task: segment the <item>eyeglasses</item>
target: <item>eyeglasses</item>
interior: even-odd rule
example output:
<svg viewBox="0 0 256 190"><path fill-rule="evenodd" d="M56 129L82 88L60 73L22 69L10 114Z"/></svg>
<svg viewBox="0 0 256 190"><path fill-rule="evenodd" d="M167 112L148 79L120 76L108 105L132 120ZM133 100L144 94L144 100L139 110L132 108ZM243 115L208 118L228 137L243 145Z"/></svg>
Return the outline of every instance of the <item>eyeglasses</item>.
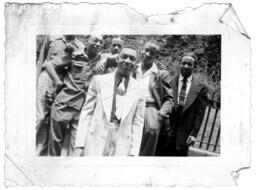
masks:
<svg viewBox="0 0 256 190"><path fill-rule="evenodd" d="M136 57L128 54L121 54L120 57L125 60L125 59L129 59L128 58L133 62L137 61L136 60Z"/></svg>

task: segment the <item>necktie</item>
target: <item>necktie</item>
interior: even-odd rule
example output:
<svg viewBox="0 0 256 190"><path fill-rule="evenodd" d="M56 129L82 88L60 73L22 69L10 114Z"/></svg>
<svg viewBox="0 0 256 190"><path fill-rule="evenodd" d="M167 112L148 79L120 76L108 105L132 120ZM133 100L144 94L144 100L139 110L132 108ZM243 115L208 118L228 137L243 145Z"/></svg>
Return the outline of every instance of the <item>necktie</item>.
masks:
<svg viewBox="0 0 256 190"><path fill-rule="evenodd" d="M183 78L183 79L182 83L183 81L182 86L179 96L179 106L184 106L185 102L186 94L187 82L187 78Z"/></svg>
<svg viewBox="0 0 256 190"><path fill-rule="evenodd" d="M120 83L118 85L118 81L114 88L113 98L112 105L111 118L110 120L111 122L116 121L118 120L116 115L117 107L116 108L117 104L116 106L117 100L117 94L121 96L123 96L125 93L126 92L125 87L125 78L122 78Z"/></svg>

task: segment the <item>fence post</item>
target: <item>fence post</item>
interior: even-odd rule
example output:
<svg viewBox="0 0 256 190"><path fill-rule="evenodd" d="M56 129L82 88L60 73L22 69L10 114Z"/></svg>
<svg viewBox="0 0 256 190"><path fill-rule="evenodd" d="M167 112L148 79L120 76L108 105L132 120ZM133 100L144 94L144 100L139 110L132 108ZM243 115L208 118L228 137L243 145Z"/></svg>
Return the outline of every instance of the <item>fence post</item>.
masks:
<svg viewBox="0 0 256 190"><path fill-rule="evenodd" d="M213 150L215 153L217 146L217 144L219 140L220 132L221 125L220 124L218 131L217 137L215 143L215 145Z"/></svg>
<svg viewBox="0 0 256 190"><path fill-rule="evenodd" d="M208 111L207 116L205 121L203 130L200 143L199 148L201 148L203 143L203 141L205 134L207 126L208 120L209 120L209 116L211 111L211 107L212 105L209 106L208 104ZM214 100L215 93L216 92L212 93L211 100L210 98L211 101ZM209 100L208 103L209 105Z"/></svg>
<svg viewBox="0 0 256 190"><path fill-rule="evenodd" d="M211 109L210 105L209 107L208 105L208 110L206 111L208 111L204 126L203 132L201 138L200 144L199 146L201 149L203 142L203 141L205 134L206 129L209 117Z"/></svg>
<svg viewBox="0 0 256 190"><path fill-rule="evenodd" d="M209 148L212 136L215 124L218 112L218 111L217 107L216 109L214 117L213 122L211 129L210 134L207 145L206 150L210 149Z"/></svg>

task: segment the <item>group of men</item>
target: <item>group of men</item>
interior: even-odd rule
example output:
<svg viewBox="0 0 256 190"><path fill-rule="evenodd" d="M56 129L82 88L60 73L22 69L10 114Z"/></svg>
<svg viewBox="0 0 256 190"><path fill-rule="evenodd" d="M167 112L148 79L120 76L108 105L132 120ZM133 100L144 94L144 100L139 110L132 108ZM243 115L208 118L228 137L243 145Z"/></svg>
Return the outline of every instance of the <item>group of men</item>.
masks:
<svg viewBox="0 0 256 190"><path fill-rule="evenodd" d="M100 53L103 38L99 35L90 35L87 47L74 36L70 35L55 39L49 42L49 48L46 59L43 64L37 83L37 134L36 138L37 154L41 156L62 156L65 143L65 139L68 138L68 142L65 148L67 151L66 155L75 156L188 156L188 147L194 143L203 119L207 101L207 87L199 82L193 74L193 70L198 57L192 52L185 52L180 61L180 72L171 77L168 71L158 66L155 61L159 51L160 47L156 41L151 40L145 43L141 52L131 45L126 45L120 37L112 39L111 48L111 53ZM137 59L141 53L141 60Z"/></svg>

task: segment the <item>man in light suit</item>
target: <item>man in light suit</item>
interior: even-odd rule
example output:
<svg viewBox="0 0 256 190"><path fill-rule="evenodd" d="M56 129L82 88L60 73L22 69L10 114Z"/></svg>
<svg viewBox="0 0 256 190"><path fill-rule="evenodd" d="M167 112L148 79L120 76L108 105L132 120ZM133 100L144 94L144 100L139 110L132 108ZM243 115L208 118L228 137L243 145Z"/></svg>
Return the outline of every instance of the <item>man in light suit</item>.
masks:
<svg viewBox="0 0 256 190"><path fill-rule="evenodd" d="M117 59L118 66L115 72L104 75L94 76L91 82L88 92L86 100L82 109L77 132L74 155L78 156L138 156L139 154L143 128L145 103L136 80L130 76L135 67L137 59L137 50L131 46L125 46L122 49Z"/></svg>
<svg viewBox="0 0 256 190"><path fill-rule="evenodd" d="M174 95L174 108L170 117L170 130L167 139L161 139L158 146L159 150L158 151L161 156L187 156L188 152L189 146L194 144L198 133L200 129L204 116L206 106L207 102L207 97L208 89L205 84L199 81L193 73L194 67L197 60L196 55L192 52L185 52L181 58L180 67L180 73L172 79L171 85L173 89Z"/></svg>
<svg viewBox="0 0 256 190"><path fill-rule="evenodd" d="M160 130L165 124L165 122L168 118L172 110L173 104L173 94L170 84L171 79L169 75L168 71L158 69L155 60L159 50L159 45L154 41L148 41L144 46L142 52L142 61L139 65L137 69L136 76L136 80L141 84L141 88L145 97L146 105L145 111L144 128L140 153L141 156L154 156L155 154L157 144Z"/></svg>

